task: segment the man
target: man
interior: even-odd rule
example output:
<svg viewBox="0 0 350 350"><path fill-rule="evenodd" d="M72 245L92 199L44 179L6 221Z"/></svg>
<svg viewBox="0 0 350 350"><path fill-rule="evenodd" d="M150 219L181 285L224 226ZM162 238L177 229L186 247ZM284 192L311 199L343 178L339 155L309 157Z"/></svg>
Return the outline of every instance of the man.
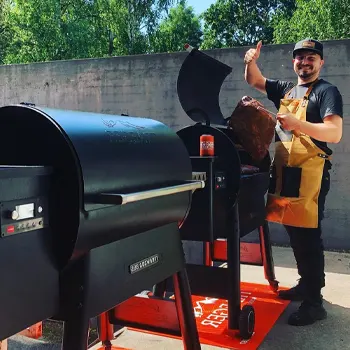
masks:
<svg viewBox="0 0 350 350"><path fill-rule="evenodd" d="M311 39L305 39L295 44L293 52L293 67L297 77L297 84L287 81L267 79L262 74L257 65L262 43L258 43L256 48L247 51L244 59L245 65L245 80L254 88L267 95L279 111L277 115L278 125L276 129L276 147L267 204L267 221L283 224L290 238L290 243L294 253L300 278L299 283L293 288L278 293L280 298L302 302L297 312L289 316L288 324L300 326L311 324L328 316L322 302L321 290L325 285L324 262L324 250L321 234L321 222L323 215L325 199L330 187L330 178L329 171L331 167L330 158L332 151L328 148L327 143L338 143L342 136L343 101L341 95L336 87L328 82L319 78L324 62L322 42Z"/></svg>

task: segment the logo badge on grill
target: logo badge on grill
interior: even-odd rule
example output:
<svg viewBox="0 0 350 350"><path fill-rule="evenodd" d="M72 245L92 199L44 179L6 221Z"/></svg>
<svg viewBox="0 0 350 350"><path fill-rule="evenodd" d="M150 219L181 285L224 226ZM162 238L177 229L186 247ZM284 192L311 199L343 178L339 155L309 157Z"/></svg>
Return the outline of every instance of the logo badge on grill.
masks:
<svg viewBox="0 0 350 350"><path fill-rule="evenodd" d="M137 262L130 265L129 268L129 272L130 274L134 274L138 272L140 272L146 269L159 263L160 262L160 258L158 254L156 254Z"/></svg>

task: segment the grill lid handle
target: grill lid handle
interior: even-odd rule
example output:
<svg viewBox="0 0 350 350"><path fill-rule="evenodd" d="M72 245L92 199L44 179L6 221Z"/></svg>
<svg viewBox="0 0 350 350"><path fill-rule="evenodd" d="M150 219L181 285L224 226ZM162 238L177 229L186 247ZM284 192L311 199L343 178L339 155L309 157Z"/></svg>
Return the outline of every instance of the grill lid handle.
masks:
<svg viewBox="0 0 350 350"><path fill-rule="evenodd" d="M144 191L125 194L109 193L102 193L97 196L97 204L104 204L125 205L125 204L158 197L175 194L188 191L194 191L205 187L205 181L188 181L188 182L178 185L161 188Z"/></svg>

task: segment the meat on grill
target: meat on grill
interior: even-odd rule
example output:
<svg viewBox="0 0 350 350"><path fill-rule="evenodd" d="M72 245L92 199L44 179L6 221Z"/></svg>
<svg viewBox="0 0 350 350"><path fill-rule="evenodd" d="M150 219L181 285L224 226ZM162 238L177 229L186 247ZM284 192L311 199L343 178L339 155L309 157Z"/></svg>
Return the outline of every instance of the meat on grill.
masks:
<svg viewBox="0 0 350 350"><path fill-rule="evenodd" d="M248 96L244 96L238 103L232 114L228 119L228 126L233 132L237 140L251 156L254 161L261 161L267 154L275 133L276 120L267 112L257 107L265 108L262 103Z"/></svg>

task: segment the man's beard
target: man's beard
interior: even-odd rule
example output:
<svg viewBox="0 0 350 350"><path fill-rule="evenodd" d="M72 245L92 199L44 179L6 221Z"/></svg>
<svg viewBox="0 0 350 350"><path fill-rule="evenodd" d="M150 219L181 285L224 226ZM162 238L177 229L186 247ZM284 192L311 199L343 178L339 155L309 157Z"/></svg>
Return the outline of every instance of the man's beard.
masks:
<svg viewBox="0 0 350 350"><path fill-rule="evenodd" d="M299 68L298 69L298 73L299 77L304 78L309 78L314 75L314 72L311 67L301 67ZM308 68L308 71L303 70L303 68Z"/></svg>

